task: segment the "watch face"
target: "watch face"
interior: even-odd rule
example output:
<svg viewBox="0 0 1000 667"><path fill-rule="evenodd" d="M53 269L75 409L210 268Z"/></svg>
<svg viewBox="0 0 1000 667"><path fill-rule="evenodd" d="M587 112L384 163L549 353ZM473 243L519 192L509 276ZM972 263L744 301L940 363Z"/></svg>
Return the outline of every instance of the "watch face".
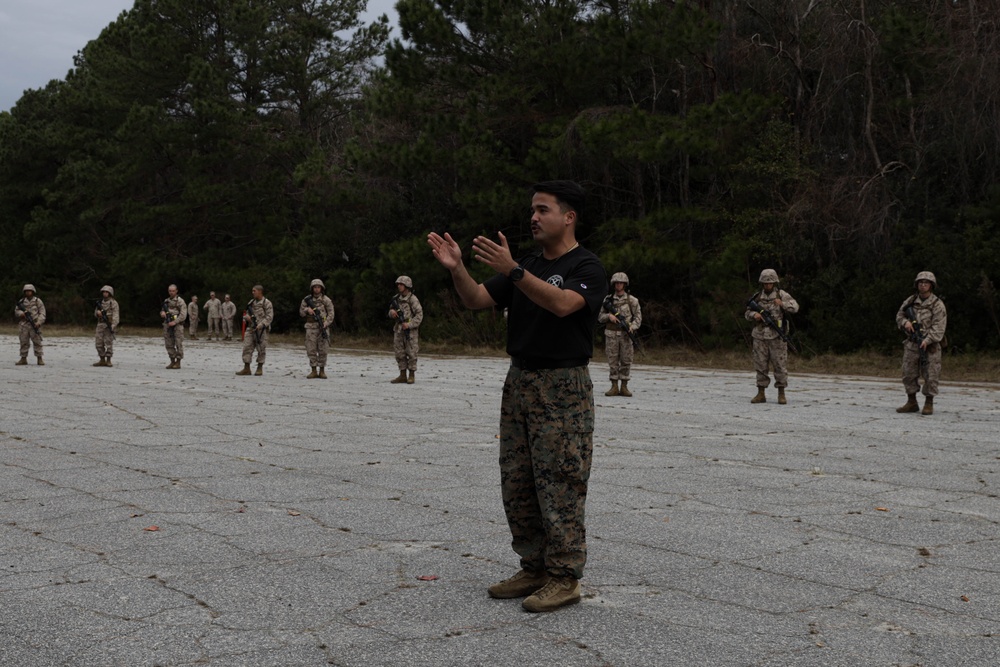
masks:
<svg viewBox="0 0 1000 667"><path fill-rule="evenodd" d="M510 280L515 282L521 280L524 275L524 270L521 266L517 266L511 270L508 276Z"/></svg>

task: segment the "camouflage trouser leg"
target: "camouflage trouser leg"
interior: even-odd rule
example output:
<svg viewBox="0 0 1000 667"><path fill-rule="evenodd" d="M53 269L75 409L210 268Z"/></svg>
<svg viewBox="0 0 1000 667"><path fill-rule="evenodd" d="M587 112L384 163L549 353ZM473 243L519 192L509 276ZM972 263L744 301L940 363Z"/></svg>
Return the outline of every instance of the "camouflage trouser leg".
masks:
<svg viewBox="0 0 1000 667"><path fill-rule="evenodd" d="M214 334L218 338L221 333L221 318L208 318L208 336L210 337Z"/></svg>
<svg viewBox="0 0 1000 667"><path fill-rule="evenodd" d="M325 367L328 355L329 341L325 339L319 326L307 326L305 342L307 354L309 359L310 367Z"/></svg>
<svg viewBox="0 0 1000 667"><path fill-rule="evenodd" d="M610 371L610 380L614 381L619 380L630 381L630 370L634 357L634 350L630 338L622 331L605 331L606 340L605 351L608 359Z"/></svg>
<svg viewBox="0 0 1000 667"><path fill-rule="evenodd" d="M257 352L257 363L261 364L265 363L268 335L266 330L261 331L255 338L253 329L248 327L244 337L242 359L244 364L251 364L255 348Z"/></svg>
<svg viewBox="0 0 1000 667"><path fill-rule="evenodd" d="M27 357L29 350L29 344L33 347L36 358L42 358L43 354L42 337L26 322L20 322L19 327L20 357Z"/></svg>
<svg viewBox="0 0 1000 667"><path fill-rule="evenodd" d="M164 327L164 342L166 350L171 360L178 360L183 359L184 354L183 349L184 331L182 326L178 324L173 327Z"/></svg>
<svg viewBox="0 0 1000 667"><path fill-rule="evenodd" d="M97 326L95 337L95 346L99 357L111 358L113 354L113 340L111 332L107 325L102 323Z"/></svg>
<svg viewBox="0 0 1000 667"><path fill-rule="evenodd" d="M920 369L919 348L914 344L907 342L904 349L902 372L904 388L907 394L917 394L921 389L918 378L924 378L922 393L926 396L937 396L942 365L941 360L941 348L939 344L929 345L927 349L928 363L926 369Z"/></svg>
<svg viewBox="0 0 1000 667"><path fill-rule="evenodd" d="M232 338L232 326L233 326L231 318L222 318L222 327L225 338Z"/></svg>
<svg viewBox="0 0 1000 667"><path fill-rule="evenodd" d="M405 370L416 371L417 367L417 357L419 349L418 330L409 330L408 337L405 330L394 331L394 352L399 370L403 371Z"/></svg>
<svg viewBox="0 0 1000 667"><path fill-rule="evenodd" d="M189 329L189 333L192 337L196 337L199 322L199 318L192 318L188 317Z"/></svg>
<svg viewBox="0 0 1000 667"><path fill-rule="evenodd" d="M756 374L756 383L759 388L766 388L771 383L768 375L769 365L774 369L775 387L780 388L787 387L788 376L787 371L787 344L779 338L765 339L753 338L753 361Z"/></svg>
<svg viewBox="0 0 1000 667"><path fill-rule="evenodd" d="M545 569L550 575L581 577L586 561L585 505L592 458L594 415L593 389L588 368L584 367L539 371L523 371L511 368L505 381L501 407L500 440L500 465L503 503L512 537L512 548L520 556L522 568L538 571Z"/></svg>

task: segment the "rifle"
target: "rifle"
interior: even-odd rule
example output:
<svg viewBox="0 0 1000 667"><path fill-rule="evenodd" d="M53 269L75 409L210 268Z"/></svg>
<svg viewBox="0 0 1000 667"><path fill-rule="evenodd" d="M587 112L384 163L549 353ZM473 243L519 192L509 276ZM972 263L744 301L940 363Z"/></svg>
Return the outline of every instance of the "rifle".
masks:
<svg viewBox="0 0 1000 667"><path fill-rule="evenodd" d="M761 315L765 324L777 332L779 336L788 346L791 351L797 352L790 338L785 331L784 325L788 323L786 318L781 326L778 324L767 309L766 309L755 300L756 294L747 301L746 306L748 309Z"/></svg>
<svg viewBox="0 0 1000 667"><path fill-rule="evenodd" d="M314 311L312 316L320 327L322 336L325 340L329 341L329 331L325 324L325 320L316 310L316 306L314 298L312 295L308 295L305 299L306 305Z"/></svg>
<svg viewBox="0 0 1000 667"><path fill-rule="evenodd" d="M607 295L604 300L602 307L609 313L615 317L619 326L629 337L635 350L640 349L640 342L631 330L629 324L624 321L624 317L615 309L613 299L611 295Z"/></svg>
<svg viewBox="0 0 1000 667"><path fill-rule="evenodd" d="M105 309L102 305L103 300L96 300L96 305L100 312L100 321L106 324L108 329L111 333L113 340L116 340L116 335L109 318Z"/></svg>
<svg viewBox="0 0 1000 667"><path fill-rule="evenodd" d="M260 343L260 335L257 326L257 320L253 308L254 301L252 298L248 303L245 309L245 316L249 316L251 321L251 325L253 329L254 340L256 345Z"/></svg>
<svg viewBox="0 0 1000 667"><path fill-rule="evenodd" d="M35 322L22 297L17 304L17 308L22 312L24 317L36 334L40 337L41 333L39 327Z"/></svg>
<svg viewBox="0 0 1000 667"><path fill-rule="evenodd" d="M400 302L397 295L397 297L393 297L389 307L397 312L396 318L400 325L404 333L404 338L408 340L410 337L410 330L401 326L407 322L407 321L403 314Z"/></svg>
<svg viewBox="0 0 1000 667"><path fill-rule="evenodd" d="M913 332L908 334L908 339L918 345L919 353L919 362L921 368L926 368L929 362L927 349L921 346L926 337L923 331L922 325L918 321L912 299L909 304L904 308L904 314L913 327Z"/></svg>
<svg viewBox="0 0 1000 667"><path fill-rule="evenodd" d="M169 309L169 299L163 301L161 308L162 312L164 312L164 324L170 332L172 339L176 340L176 331L175 327L170 327L169 324L175 321L176 317Z"/></svg>

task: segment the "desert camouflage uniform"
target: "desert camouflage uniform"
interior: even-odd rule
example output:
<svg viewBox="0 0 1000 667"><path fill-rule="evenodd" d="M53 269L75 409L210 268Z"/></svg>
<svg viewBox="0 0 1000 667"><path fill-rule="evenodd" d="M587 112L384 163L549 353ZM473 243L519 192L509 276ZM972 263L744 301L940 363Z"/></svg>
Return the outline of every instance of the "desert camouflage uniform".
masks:
<svg viewBox="0 0 1000 667"><path fill-rule="evenodd" d="M200 313L197 302L192 302L188 304L188 311L189 333L192 339L196 339Z"/></svg>
<svg viewBox="0 0 1000 667"><path fill-rule="evenodd" d="M117 330L120 319L119 305L112 295L107 298L103 298L95 308L95 316L100 316L102 308L110 324L110 328L103 318L98 320L95 336L95 346L99 357L110 360L113 354L113 332Z"/></svg>
<svg viewBox="0 0 1000 667"><path fill-rule="evenodd" d="M31 299L22 297L15 309L15 315L19 320L19 328L20 356L25 359L31 346L37 359L43 359L43 347L41 335L37 333L26 318L20 320L22 311L30 315L39 330L46 320L46 310L43 302L34 294Z"/></svg>
<svg viewBox="0 0 1000 667"><path fill-rule="evenodd" d="M769 364L774 368L774 384L776 388L786 388L788 379L787 368L788 351L787 343L780 338L777 332L762 321L757 322L753 311L748 309L745 314L746 319L755 322L752 332L753 342L753 361L756 374L756 386L761 389L769 386L770 378L768 374ZM785 313L796 313L800 309L797 301L789 294L775 285L770 294L761 289L754 299L770 313L773 319L780 325L785 318ZM783 301L781 306L774 305L774 301L779 298Z"/></svg>
<svg viewBox="0 0 1000 667"><path fill-rule="evenodd" d="M605 348L610 370L610 381L620 380L629 381L631 365L634 359L634 348L631 340L627 333L617 324L610 322L609 317L610 313L602 307L598 317L598 322L605 325ZM629 326L629 330L633 333L639 329L642 321L641 308L637 298L626 292L620 298L613 293L610 297L616 311L622 315Z"/></svg>
<svg viewBox="0 0 1000 667"><path fill-rule="evenodd" d="M183 347L184 337L183 323L187 316L188 309L183 299L178 296L173 298L169 298L164 302L168 313L173 316L173 320L177 324L173 327L168 327L166 319L163 326L164 330L164 340L165 348L172 362L183 359L184 355Z"/></svg>
<svg viewBox="0 0 1000 667"><path fill-rule="evenodd" d="M503 504L512 535L512 547L521 558L521 567L531 571L547 571L549 575L581 578L586 561L585 504L592 459L594 420L593 387L587 365L571 368L528 371L511 367L504 382L501 406L500 464Z"/></svg>
<svg viewBox="0 0 1000 667"><path fill-rule="evenodd" d="M932 397L938 395L939 383L942 367L942 355L941 342L944 338L947 322L947 314L944 302L931 292L926 299L921 299L917 296L912 297L903 302L896 316L896 323L901 329L907 320L905 309L912 303L921 329L929 343L926 349L928 361L925 374L920 371L920 353L918 344L908 339L904 342L904 350L902 376L904 387L907 394L917 394L921 389L918 379L922 374L924 379L922 394Z"/></svg>
<svg viewBox="0 0 1000 667"><path fill-rule="evenodd" d="M222 327L224 335L227 340L232 338L233 320L237 312L237 308L235 303L231 301L227 302L222 302L221 306L222 320Z"/></svg>
<svg viewBox="0 0 1000 667"><path fill-rule="evenodd" d="M423 318L423 312L420 302L412 292L408 292L405 296L400 294L395 295L399 305L399 311L410 325L408 329L404 330L398 320L394 326L394 352L399 370L416 371L419 348L419 337L418 330Z"/></svg>
<svg viewBox="0 0 1000 667"><path fill-rule="evenodd" d="M328 356L329 340L323 336L323 331L312 315L308 314L307 310L308 306L305 297L300 305L300 316L305 317L305 346L311 367L325 367ZM318 296L312 295L314 303L313 309L320 315L323 320L325 329L329 330L334 321L334 305L331 299L324 294Z"/></svg>
<svg viewBox="0 0 1000 667"><path fill-rule="evenodd" d="M257 349L257 364L261 365L265 363L269 329L273 319L273 307L271 301L264 296L259 300L253 299L247 304L247 309L252 309L253 314L256 319L258 331L256 337L252 324L248 321L244 336L242 357L244 364L251 364L254 350Z"/></svg>
<svg viewBox="0 0 1000 667"><path fill-rule="evenodd" d="M208 338L211 339L213 333L218 341L221 334L221 311L222 303L218 298L214 297L208 300L202 308L207 311L208 327Z"/></svg>

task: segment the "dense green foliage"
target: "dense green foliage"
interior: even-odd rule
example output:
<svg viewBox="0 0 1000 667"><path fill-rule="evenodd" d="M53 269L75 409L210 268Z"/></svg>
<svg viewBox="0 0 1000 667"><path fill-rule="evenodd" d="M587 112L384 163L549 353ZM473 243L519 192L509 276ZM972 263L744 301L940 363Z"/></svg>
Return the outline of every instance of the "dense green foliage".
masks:
<svg viewBox="0 0 1000 667"><path fill-rule="evenodd" d="M0 114L0 220L8 261L0 271L12 299L23 280L35 282L58 322L83 318L101 283L116 285L126 321L152 323L168 282L177 282L183 294L229 291L242 304L254 282L263 282L279 313L278 328L297 323L297 306L312 276L326 279L343 327L364 333L388 328L385 311L395 275L410 274L426 309L426 334L480 343L498 340L503 325L494 314L463 313L423 241L427 231L449 231L467 249L474 234L504 232L523 252L530 249L526 210L530 183L551 178L579 179L591 194L579 235L611 271L627 271L647 321L641 333L651 340L711 348L742 344L747 331L741 310L762 268L775 267L803 307L795 322L806 349L821 351L897 346L893 317L919 270L933 269L950 310L950 341L968 349L1000 348L1000 116L1000 39L995 12L981 3L877 0L700 1L624 0L399 0L399 40L388 41L388 23L358 24L364 0L139 1L82 50L68 79L26 93L9 114Z"/></svg>

